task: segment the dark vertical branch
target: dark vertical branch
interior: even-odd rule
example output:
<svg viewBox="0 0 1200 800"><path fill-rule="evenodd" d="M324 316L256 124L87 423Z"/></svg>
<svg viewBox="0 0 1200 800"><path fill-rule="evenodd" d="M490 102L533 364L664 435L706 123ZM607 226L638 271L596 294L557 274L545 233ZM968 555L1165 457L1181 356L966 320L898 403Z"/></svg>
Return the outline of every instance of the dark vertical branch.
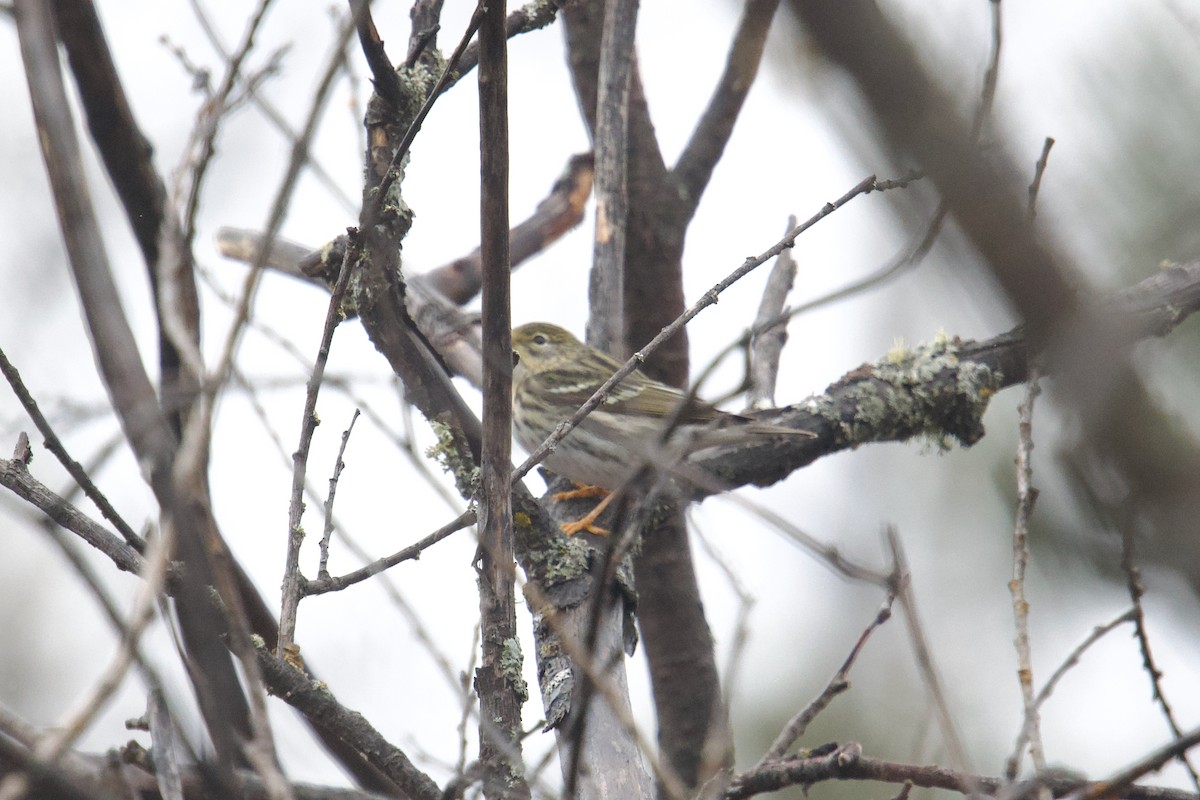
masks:
<svg viewBox="0 0 1200 800"><path fill-rule="evenodd" d="M631 350L625 340L624 309L624 264L628 206L626 180L628 145L628 104L638 6L638 0L606 0L599 64L595 138L596 196L594 256L589 285L589 315L587 339L590 344L606 350L619 359L626 358Z"/></svg>
<svg viewBox="0 0 1200 800"><path fill-rule="evenodd" d="M160 245L164 237L171 241L183 240L178 219L168 212L165 186L151 160L152 147L139 128L118 74L96 10L91 0L57 0L54 4L56 19L87 121L89 132L103 161L144 258L156 301L160 293L160 278L166 274L172 285L171 295L176 301L175 313L185 319L190 344L199 347L199 309L190 250L168 247L173 263L164 263ZM161 402L177 437L182 433L183 418L199 385L200 376L185 368L179 350L171 340L161 304L154 303L158 317ZM162 237L163 225L169 226L170 234Z"/></svg>
<svg viewBox="0 0 1200 800"><path fill-rule="evenodd" d="M636 349L646 343L683 311L685 305L682 287L682 256L686 220L679 224L677 191L669 176L656 139L635 61L630 80L627 143L627 227L624 263L623 310L629 350ZM601 0L570 3L563 8L572 77L584 118L595 139L600 55L603 19ZM686 384L688 373L688 352L686 331L682 330L647 359L643 369L654 378L679 386Z"/></svg>
<svg viewBox="0 0 1200 800"><path fill-rule="evenodd" d="M689 786L698 787L710 778L718 767L732 765L731 745L728 741L727 712L724 706L710 630L700 597L685 518L682 511L664 517L659 524L644 531L643 551L635 563L635 577L639 595L639 626L646 655L651 667L659 729L658 738L664 757ZM718 754L719 763L706 763L706 753ZM697 642L697 634L705 636Z"/></svg>
<svg viewBox="0 0 1200 800"><path fill-rule="evenodd" d="M521 709L526 696L516 635L514 552L510 482L511 462L512 366L509 251L507 75L504 1L489 0L479 28L480 62L478 85L480 114L482 307L483 341L483 440L480 514L481 564L479 585L483 656L475 677L480 706L480 758L484 772L484 796L490 799L529 798L520 755Z"/></svg>

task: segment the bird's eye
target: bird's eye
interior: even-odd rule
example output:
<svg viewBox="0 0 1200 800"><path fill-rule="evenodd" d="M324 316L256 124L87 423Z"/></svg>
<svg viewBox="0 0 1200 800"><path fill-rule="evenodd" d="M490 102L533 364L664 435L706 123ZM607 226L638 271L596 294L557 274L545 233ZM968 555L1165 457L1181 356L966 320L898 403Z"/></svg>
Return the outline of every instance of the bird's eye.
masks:
<svg viewBox="0 0 1200 800"><path fill-rule="evenodd" d="M512 363L514 367L518 365L520 358L519 354L515 350L512 353Z"/></svg>
<svg viewBox="0 0 1200 800"><path fill-rule="evenodd" d="M532 342L537 345L541 346L547 344L548 340L543 334L537 334L532 337Z"/></svg>

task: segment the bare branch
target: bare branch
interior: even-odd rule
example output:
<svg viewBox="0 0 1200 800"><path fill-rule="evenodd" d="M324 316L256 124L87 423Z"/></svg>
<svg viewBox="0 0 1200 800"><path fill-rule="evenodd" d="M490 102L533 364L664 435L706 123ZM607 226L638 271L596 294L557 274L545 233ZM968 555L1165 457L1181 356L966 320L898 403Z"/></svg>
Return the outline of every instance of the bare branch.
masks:
<svg viewBox="0 0 1200 800"><path fill-rule="evenodd" d="M620 358L626 355L626 330L624 322L626 233L628 224L627 163L629 148L629 95L633 66L638 0L605 0L600 51L594 139L596 178L595 234L588 292L589 312L586 337L589 344Z"/></svg>
<svg viewBox="0 0 1200 800"><path fill-rule="evenodd" d="M1038 694L1036 702L1039 707L1047 701L1060 680L1064 677L1068 670L1078 663L1084 652L1103 637L1123 624L1135 622L1137 613L1136 609L1130 609L1106 624L1095 627L1083 641L1073 649L1051 676Z"/></svg>
<svg viewBox="0 0 1200 800"><path fill-rule="evenodd" d="M1032 483L1032 454L1033 448L1032 421L1035 401L1041 390L1035 369L1030 371L1025 398L1019 409L1019 433L1016 460L1016 480L1018 499L1013 534L1013 576L1008 586L1012 597L1015 628L1014 645L1018 662L1017 675L1024 708L1024 719L1015 751L1008 763L1007 776L1014 780L1019 772L1021 756L1027 743L1036 777L1046 772L1046 760L1040 732L1039 710L1034 695L1034 682L1029 627L1029 604L1025 592L1025 579L1029 556L1028 547L1029 522L1038 494Z"/></svg>
<svg viewBox="0 0 1200 800"><path fill-rule="evenodd" d="M816 433L816 438L788 437L788 441L761 441L699 454L687 462L710 472L718 486L769 485L823 455L869 442L896 441L924 435L944 445L950 438L968 447L983 437L982 414L996 391L1025 382L1030 364L1030 345L1023 328L982 341L941 340L855 369L817 395L777 411L754 415L759 419ZM1165 269L1108 299L1104 312L1128 343L1150 336L1165 336L1200 307L1200 261ZM867 410L877 399L883 404L878 415Z"/></svg>
<svg viewBox="0 0 1200 800"><path fill-rule="evenodd" d="M259 645L256 649L257 661L270 692L298 710L318 727L351 746L364 758L415 800L439 800L441 792L430 778L414 766L404 753L389 743L369 724L364 716L340 705L326 685L311 678Z"/></svg>
<svg viewBox="0 0 1200 800"><path fill-rule="evenodd" d="M1131 786L1138 778L1158 770L1172 759L1185 760L1185 755L1189 749L1200 744L1200 727L1185 733L1178 733L1175 740L1151 753L1106 780L1094 782L1076 790L1067 796L1066 800L1099 800L1106 797L1119 796L1129 796L1129 791L1138 787Z"/></svg>
<svg viewBox="0 0 1200 800"><path fill-rule="evenodd" d="M1037 202L1043 177L1047 166L1050 151L1056 141L1051 137L1045 137L1042 152L1035 166L1035 174L1028 190L1029 199L1028 204L1029 219L1032 221L1036 218Z"/></svg>
<svg viewBox="0 0 1200 800"><path fill-rule="evenodd" d="M510 265L514 269L530 257L541 252L551 244L582 221L585 205L592 188L595 169L592 154L586 153L571 156L563 173L555 182L549 195L538 204L533 214L512 228L509 235ZM467 304L479 291L482 281L480 252L478 248L471 253L421 275L410 277L410 284L419 281L427 281L431 288L458 305ZM415 318L419 313L410 306Z"/></svg>
<svg viewBox="0 0 1200 800"><path fill-rule="evenodd" d="M1136 548L1133 533L1126 525L1122 530L1121 568L1125 576L1127 589L1132 602L1134 618L1135 634L1143 660L1143 667L1150 680L1153 699L1158 705L1172 733L1176 738L1176 744L1181 744L1187 739L1165 694L1162 682L1163 673L1157 665L1151 650L1142 598L1145 593L1135 555ZM1195 788L1200 792L1200 777L1187 756L1187 747L1181 747L1173 754L1187 772ZM1146 772L1156 770L1157 766L1150 767L1138 773L1135 765L1128 779L1119 779L1129 783ZM1193 744L1200 743L1200 738L1196 738Z"/></svg>
<svg viewBox="0 0 1200 800"><path fill-rule="evenodd" d="M518 800L531 797L521 753L521 710L528 693L520 672L523 659L516 635L514 544L511 484L512 403L511 272L509 261L509 172L508 75L504 0L488 0L479 25L480 63L478 94L480 114L481 230L483 353L483 444L481 457L479 602L482 651L475 679L480 711L480 761L483 772L483 794L490 800Z"/></svg>
<svg viewBox="0 0 1200 800"><path fill-rule="evenodd" d="M88 517L67 501L57 495L30 475L24 465L14 460L0 459L0 483L19 497L44 513L62 527L73 532L91 546L105 555L121 570L139 575L145 564L142 555L134 548Z"/></svg>
<svg viewBox="0 0 1200 800"><path fill-rule="evenodd" d="M705 189L731 135L746 97L754 83L764 50L766 37L780 0L745 0L742 15L730 49L724 71L705 110L672 172L680 187L680 195L686 206L685 216L690 218L703 195Z"/></svg>
<svg viewBox="0 0 1200 800"><path fill-rule="evenodd" d="M848 674L872 633L891 618L893 604L897 595L892 591L867 627L861 633L844 662L819 696L788 722L767 751L752 769L757 769L769 763L783 758L789 748L803 736L808 726L820 712L824 710L834 698L849 688ZM896 583L900 583L900 576L896 575Z"/></svg>
<svg viewBox="0 0 1200 800"><path fill-rule="evenodd" d="M789 248L778 256L769 276L755 319L752 330L758 331L751 341L751 362L750 385L747 391L747 406L751 409L760 409L773 406L776 381L782 351L788 337L785 322L777 322L781 318L785 318L784 305L793 285L797 269L792 252ZM788 232L797 226L797 221L794 215L789 217L787 228Z"/></svg>
<svg viewBox="0 0 1200 800"><path fill-rule="evenodd" d="M345 575L320 578L304 581L304 596L338 591L368 578L404 561L419 559L423 551L455 532L476 523L476 511L469 510L412 545Z"/></svg>
<svg viewBox="0 0 1200 800"><path fill-rule="evenodd" d="M8 359L6 354L0 348L0 369L20 402L44 439L45 446L58 460L85 494L96 506L104 517L114 525L128 544L139 552L144 550L145 542L125 521L93 482L84 468L67 453L65 447L48 422L22 380L16 368Z"/></svg>
<svg viewBox="0 0 1200 800"><path fill-rule="evenodd" d="M350 0L349 5L357 30L358 38L373 79L376 93L395 108L404 104L406 92L394 67L384 48L384 42L375 26L369 3L364 0Z"/></svg>
<svg viewBox="0 0 1200 800"><path fill-rule="evenodd" d="M932 700L941 734L951 762L960 770L965 769L967 762L960 734L951 714L942 685L942 679L934 661L918 615L911 584L911 574L897 533L894 528L888 528L885 534L887 546L893 558L894 589L905 619L914 656L924 684ZM976 788L970 787L973 793Z"/></svg>
<svg viewBox="0 0 1200 800"><path fill-rule="evenodd" d="M511 12L506 19L506 36L510 38L546 27L555 20L564 0L533 0L522 7ZM443 91L466 75L479 64L479 45L473 42L465 50L459 61L456 73Z"/></svg>
<svg viewBox="0 0 1200 800"><path fill-rule="evenodd" d="M323 532L319 545L320 556L318 570L318 577L328 577L328 571L329 543L335 526L333 512L333 508L337 485L345 465L343 458L354 425L361 413L360 409L356 409L347 428L342 434L341 441L332 474L329 480L329 488L327 498L324 504L324 523Z"/></svg>
<svg viewBox="0 0 1200 800"><path fill-rule="evenodd" d="M976 791L995 794L1007 783L1000 778L954 771L943 767L903 764L862 756L860 744L851 742L829 752L777 762L735 776L732 785L725 795L725 800L739 800L791 786L803 786L834 780L873 781L900 784L910 781L914 786L945 789L966 795ZM1195 800L1196 794L1179 790L1098 782L1084 784L1085 788L1096 791L1094 797L1117 797L1123 800ZM1056 795L1064 795L1079 787L1081 782L1067 777L1047 776L1046 785ZM1072 800L1081 800L1081 796L1071 795ZM1173 756L1168 755L1159 764Z"/></svg>
<svg viewBox="0 0 1200 800"><path fill-rule="evenodd" d="M319 347L306 391L299 444L293 456L293 475L289 506L287 549L285 564L277 649L281 655L294 640L297 609L303 593L303 578L299 570L299 550L304 537L302 517L304 505L303 496L308 455L314 431L318 423L316 412L317 397L321 386L334 332L342 318L340 309L341 301L347 290L351 273L350 255L354 248L353 244L347 251L341 274L331 294Z"/></svg>

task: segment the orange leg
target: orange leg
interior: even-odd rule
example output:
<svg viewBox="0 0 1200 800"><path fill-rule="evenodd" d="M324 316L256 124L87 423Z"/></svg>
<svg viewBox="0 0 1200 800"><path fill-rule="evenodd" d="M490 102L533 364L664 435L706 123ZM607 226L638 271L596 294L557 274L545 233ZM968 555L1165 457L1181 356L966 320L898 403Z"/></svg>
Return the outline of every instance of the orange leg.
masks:
<svg viewBox="0 0 1200 800"><path fill-rule="evenodd" d="M606 494L605 499L600 501L593 510L588 512L586 516L580 517L574 522L565 522L558 527L563 529L563 533L569 536L573 536L581 531L598 536L607 536L610 531L594 523L617 495L616 493ZM599 487L586 487L594 490ZM569 491L559 494L571 494Z"/></svg>
<svg viewBox="0 0 1200 800"><path fill-rule="evenodd" d="M552 497L553 500L558 501L570 499L593 497L603 497L609 494L608 491L598 486L583 484L576 484L574 489L556 493Z"/></svg>

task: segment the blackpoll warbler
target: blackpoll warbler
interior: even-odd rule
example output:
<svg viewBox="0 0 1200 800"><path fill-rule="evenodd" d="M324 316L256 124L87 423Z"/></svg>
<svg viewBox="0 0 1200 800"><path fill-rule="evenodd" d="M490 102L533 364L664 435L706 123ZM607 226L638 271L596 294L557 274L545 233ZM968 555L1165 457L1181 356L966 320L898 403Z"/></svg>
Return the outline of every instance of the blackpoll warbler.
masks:
<svg viewBox="0 0 1200 800"><path fill-rule="evenodd" d="M621 487L644 464L667 469L691 453L714 446L734 443L755 435L813 435L806 431L766 425L719 410L636 370L612 389L607 398L559 442L542 462L550 470L577 483L612 491ZM511 335L516 364L512 375L514 436L531 453L549 437L558 424L572 416L622 365L610 356L577 340L570 332L549 323L536 322L517 327ZM607 499L583 519L561 526L568 535L584 530L596 533L608 533L592 523L608 503Z"/></svg>

